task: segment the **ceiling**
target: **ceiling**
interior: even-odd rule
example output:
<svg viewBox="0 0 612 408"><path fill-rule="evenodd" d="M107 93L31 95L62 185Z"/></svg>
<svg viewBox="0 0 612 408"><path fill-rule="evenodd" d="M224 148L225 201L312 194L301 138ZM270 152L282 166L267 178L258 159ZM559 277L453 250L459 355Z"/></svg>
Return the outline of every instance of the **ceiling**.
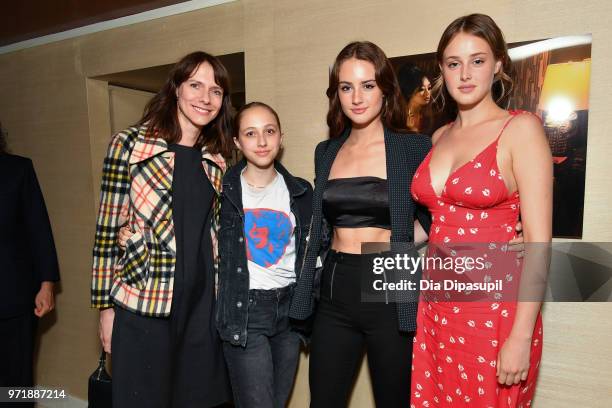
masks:
<svg viewBox="0 0 612 408"><path fill-rule="evenodd" d="M184 2L187 0L20 0L18 1L2 1L0 16L0 46L4 46L9 44L64 31L100 22L114 19Z"/></svg>
<svg viewBox="0 0 612 408"><path fill-rule="evenodd" d="M119 18L185 2L188 0L21 0L19 1L2 1L0 12L0 47L11 44L88 25ZM162 86L173 64L168 64L104 75L95 79L106 80L109 84L156 93ZM244 103L245 86L244 57L243 52L218 56L228 70L231 82L232 97L238 105Z"/></svg>

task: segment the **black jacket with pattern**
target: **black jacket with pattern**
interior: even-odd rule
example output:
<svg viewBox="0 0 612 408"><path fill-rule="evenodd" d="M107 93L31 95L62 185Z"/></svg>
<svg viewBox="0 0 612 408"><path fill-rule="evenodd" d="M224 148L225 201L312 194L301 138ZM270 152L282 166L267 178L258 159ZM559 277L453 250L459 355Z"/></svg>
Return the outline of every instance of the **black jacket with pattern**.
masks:
<svg viewBox="0 0 612 408"><path fill-rule="evenodd" d="M412 243L414 239L414 220L416 216L427 233L431 225L431 219L428 211L413 201L410 191L411 184L414 173L432 146L430 137L418 134L401 134L384 129L387 177L391 222L391 244ZM322 200L327 184L331 168L339 150L350 134L350 129L347 129L342 136L319 143L315 151L315 187L313 195L313 207L312 226L304 261L292 302L290 316L295 319L306 320L313 314L319 285L321 268L317 268L317 259L320 255L323 264L330 245L331 230L322 213ZM398 315L398 328L402 331L415 331L417 301L396 302Z"/></svg>

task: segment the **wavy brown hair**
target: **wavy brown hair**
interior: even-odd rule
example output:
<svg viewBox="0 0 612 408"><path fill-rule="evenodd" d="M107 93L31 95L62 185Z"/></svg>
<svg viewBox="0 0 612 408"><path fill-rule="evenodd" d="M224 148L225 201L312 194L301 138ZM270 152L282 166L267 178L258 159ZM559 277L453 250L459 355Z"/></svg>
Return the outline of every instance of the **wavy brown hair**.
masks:
<svg viewBox="0 0 612 408"><path fill-rule="evenodd" d="M178 120L177 101L176 93L181 84L190 78L199 66L204 63L210 64L213 68L215 81L223 90L222 105L216 117L210 123L203 127L200 135L196 143L197 147L206 147L207 151L214 154L220 154L226 158L231 157L233 147L231 127L232 121L232 110L230 98L230 85L228 72L218 58L202 51L198 51L189 54L180 59L170 71L165 83L160 90L146 105L143 116L138 124L145 124L153 131L147 136L154 137L161 137L169 143L177 143L181 137L181 128Z"/></svg>
<svg viewBox="0 0 612 408"><path fill-rule="evenodd" d="M396 132L405 133L409 132L406 128L406 115L405 104L401 95L400 87L390 62L380 47L367 41L352 42L345 46L337 56L329 76L329 84L326 94L329 99L329 109L327 115L327 122L332 138L340 136L351 124L349 118L343 113L338 94L339 82L339 73L342 63L349 59L354 58L372 63L374 67L376 84L381 88L385 100L380 115L384 127Z"/></svg>
<svg viewBox="0 0 612 408"><path fill-rule="evenodd" d="M470 34L485 40L490 47L494 56L497 60L502 62L502 66L499 72L495 76L492 91L495 102L500 105L505 105L512 91L513 86L513 82L510 76L512 69L511 59L508 54L507 45L501 30L490 16L483 14L470 14L456 19L445 29L442 35L437 48L436 57L438 64L442 65L444 51L448 45L457 34L462 33ZM447 101L453 101L448 110L456 109L456 105L450 96L444 82L442 73L435 80L432 87L432 93L434 101L440 110L444 109Z"/></svg>

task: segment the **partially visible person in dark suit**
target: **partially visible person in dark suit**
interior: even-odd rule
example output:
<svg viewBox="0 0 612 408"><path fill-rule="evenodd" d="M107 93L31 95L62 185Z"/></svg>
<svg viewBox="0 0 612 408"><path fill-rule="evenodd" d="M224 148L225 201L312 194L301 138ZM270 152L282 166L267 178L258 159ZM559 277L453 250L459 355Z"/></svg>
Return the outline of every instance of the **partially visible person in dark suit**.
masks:
<svg viewBox="0 0 612 408"><path fill-rule="evenodd" d="M33 386L33 357L34 341L38 319L54 309L54 285L59 279L58 263L50 223L42 194L30 159L7 153L5 134L0 124L0 332L0 386ZM27 406L23 403L18 406Z"/></svg>

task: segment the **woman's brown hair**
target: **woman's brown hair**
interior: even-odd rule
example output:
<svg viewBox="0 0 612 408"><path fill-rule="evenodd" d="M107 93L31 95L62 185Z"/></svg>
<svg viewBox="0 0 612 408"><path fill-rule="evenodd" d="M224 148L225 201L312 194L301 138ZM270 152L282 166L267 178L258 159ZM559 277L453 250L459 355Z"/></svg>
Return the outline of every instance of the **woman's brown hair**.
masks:
<svg viewBox="0 0 612 408"><path fill-rule="evenodd" d="M510 76L512 68L511 60L508 54L507 45L501 30L490 16L482 14L470 14L456 19L446 28L442 35L437 48L436 57L438 64L442 65L444 51L448 45L457 34L462 33L470 34L485 40L491 49L495 58L502 63L501 69L495 76L492 91L495 102L501 105L505 104L512 91L513 82ZM432 93L434 101L439 109L444 109L446 100L453 101L445 86L442 73L436 78L432 87Z"/></svg>
<svg viewBox="0 0 612 408"><path fill-rule="evenodd" d="M383 51L377 45L363 40L362 42L353 42L344 47L337 56L329 76L329 84L326 94L329 99L329 108L327 116L327 123L330 130L330 137L339 137L351 124L349 118L343 113L338 94L339 80L339 73L342 63L349 59L354 58L372 63L375 70L375 81L381 89L384 96L384 102L381 112L381 120L384 126L392 131L404 133L409 132L406 128L406 115L405 104L402 97L399 85L391 64Z"/></svg>
<svg viewBox="0 0 612 408"><path fill-rule="evenodd" d="M181 137L181 131L177 111L177 91L181 84L190 78L199 66L204 63L210 64L213 68L215 81L223 90L223 96L221 108L215 119L204 127L196 143L197 147L206 147L207 151L213 154L220 154L226 158L231 156L233 145L231 138L232 109L230 98L230 88L228 72L218 58L202 51L196 51L185 56L175 64L169 73L166 81L159 92L149 101L145 108L143 116L138 125L146 124L152 130L148 136L162 138L169 143L177 143Z"/></svg>

